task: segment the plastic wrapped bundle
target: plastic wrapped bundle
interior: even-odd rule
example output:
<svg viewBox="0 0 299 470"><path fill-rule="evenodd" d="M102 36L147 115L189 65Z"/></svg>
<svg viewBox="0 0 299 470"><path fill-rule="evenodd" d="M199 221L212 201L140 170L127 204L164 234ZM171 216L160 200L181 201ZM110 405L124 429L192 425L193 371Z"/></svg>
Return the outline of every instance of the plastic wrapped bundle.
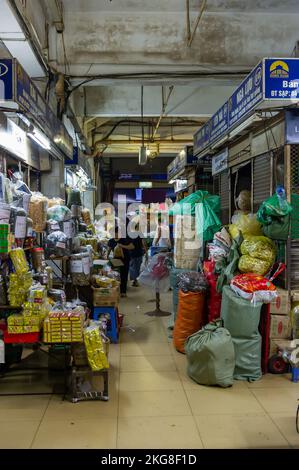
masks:
<svg viewBox="0 0 299 470"><path fill-rule="evenodd" d="M276 250L274 243L269 238L262 236L248 236L243 242L241 246L241 251L242 255L239 261L239 270L243 273L253 273L261 275L265 275L270 269L275 260Z"/></svg>
<svg viewBox="0 0 299 470"><path fill-rule="evenodd" d="M60 205L56 205L49 208L48 207L47 216L48 220L53 220L58 222L62 222L70 220L72 218L72 214L69 208L65 206Z"/></svg>
<svg viewBox="0 0 299 470"><path fill-rule="evenodd" d="M9 287L8 292L9 304L15 307L22 306L27 299L30 287L32 286L32 277L31 273L27 273L22 275L18 275L11 272L9 279Z"/></svg>
<svg viewBox="0 0 299 470"><path fill-rule="evenodd" d="M91 368L94 372L103 370L109 368L109 364L104 349L102 338L98 327L89 327L84 330L84 340L88 361Z"/></svg>
<svg viewBox="0 0 299 470"><path fill-rule="evenodd" d="M17 248L12 250L11 250L9 254L16 272L18 275L22 275L28 272L29 268L26 258L24 250L21 248Z"/></svg>
<svg viewBox="0 0 299 470"><path fill-rule="evenodd" d="M51 198L53 199L48 199L48 207L50 208L54 206L59 205L63 206L64 204L64 200L60 198Z"/></svg>
<svg viewBox="0 0 299 470"><path fill-rule="evenodd" d="M47 211L48 199L40 193L33 193L32 197L30 201L29 210L29 216L33 222L33 230L37 232L41 232L45 230L46 226L47 218Z"/></svg>
<svg viewBox="0 0 299 470"><path fill-rule="evenodd" d="M148 287L154 288L156 290L154 291L167 292L170 286L169 275L169 269L166 262L167 253L158 253L149 259L149 261L139 277L139 281L141 285Z"/></svg>
<svg viewBox="0 0 299 470"><path fill-rule="evenodd" d="M68 244L68 240L66 236L63 232L59 231L56 231L51 233L47 236L45 246L46 244L46 252L47 256L55 256L60 257L69 255L70 251L69 250Z"/></svg>
<svg viewBox="0 0 299 470"><path fill-rule="evenodd" d="M207 290L208 284L205 275L201 273L193 271L189 271L189 272L182 273L178 275L178 288L184 292L204 292Z"/></svg>

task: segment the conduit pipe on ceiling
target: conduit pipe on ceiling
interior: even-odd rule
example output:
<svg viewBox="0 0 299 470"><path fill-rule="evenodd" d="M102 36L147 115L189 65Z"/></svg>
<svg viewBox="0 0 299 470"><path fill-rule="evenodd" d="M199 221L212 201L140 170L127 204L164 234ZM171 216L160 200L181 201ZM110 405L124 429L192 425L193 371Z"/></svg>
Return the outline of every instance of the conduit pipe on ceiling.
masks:
<svg viewBox="0 0 299 470"><path fill-rule="evenodd" d="M188 44L187 42L188 47L191 47L191 45L195 36L198 26L204 12L206 6L207 0L202 0L202 2L199 13L194 26L192 33L191 34L190 21L190 9L189 0L186 0L187 16L187 24L188 40Z"/></svg>
<svg viewBox="0 0 299 470"><path fill-rule="evenodd" d="M162 85L162 108L161 113L155 128L153 133L151 141L155 141L155 137L160 126L160 124L162 120L165 115L166 110L169 100L174 88L174 86L173 85L169 87L169 92L166 99L164 99L164 88Z"/></svg>

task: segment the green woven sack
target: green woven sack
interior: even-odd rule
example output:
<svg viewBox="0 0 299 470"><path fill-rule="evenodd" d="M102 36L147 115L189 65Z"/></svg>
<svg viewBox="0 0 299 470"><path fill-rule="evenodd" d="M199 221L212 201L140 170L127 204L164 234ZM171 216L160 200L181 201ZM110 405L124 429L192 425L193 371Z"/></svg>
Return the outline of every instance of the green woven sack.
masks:
<svg viewBox="0 0 299 470"><path fill-rule="evenodd" d="M288 216L277 218L272 217L272 222L269 224L265 224L263 227L263 232L265 236L273 240L286 240L288 239L290 224L290 215L286 215Z"/></svg>
<svg viewBox="0 0 299 470"><path fill-rule="evenodd" d="M188 362L187 371L188 375L197 383L203 385L217 385L225 388L233 385L233 377L235 365L235 354L231 336L228 330L223 328L221 320L207 324L208 325L188 338L185 345L185 350Z"/></svg>

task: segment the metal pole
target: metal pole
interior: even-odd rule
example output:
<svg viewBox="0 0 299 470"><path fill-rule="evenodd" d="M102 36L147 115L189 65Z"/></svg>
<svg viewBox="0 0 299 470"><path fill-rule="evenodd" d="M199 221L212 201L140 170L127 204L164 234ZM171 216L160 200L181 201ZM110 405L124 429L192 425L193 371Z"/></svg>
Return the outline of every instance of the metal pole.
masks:
<svg viewBox="0 0 299 470"><path fill-rule="evenodd" d="M197 18L193 31L190 38L188 42L188 47L190 47L192 43L195 36L196 31L203 14L204 10L206 6L206 0L203 0L200 10L200 11Z"/></svg>
<svg viewBox="0 0 299 470"><path fill-rule="evenodd" d="M152 137L152 141L154 141L156 134L158 130L163 117L164 117L165 113L169 100L174 88L173 84L172 86L170 86L168 95L166 99L162 105L162 110L159 118L157 123Z"/></svg>

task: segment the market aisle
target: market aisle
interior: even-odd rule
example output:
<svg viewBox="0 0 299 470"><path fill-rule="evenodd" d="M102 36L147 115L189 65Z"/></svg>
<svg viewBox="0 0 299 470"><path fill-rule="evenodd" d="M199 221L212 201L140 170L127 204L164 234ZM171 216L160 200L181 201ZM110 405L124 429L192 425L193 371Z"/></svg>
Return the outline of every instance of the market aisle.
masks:
<svg viewBox="0 0 299 470"><path fill-rule="evenodd" d="M121 309L126 318L119 345L111 345L110 354L111 369L110 374L110 402L84 402L72 404L56 396L0 398L0 447L41 448L207 448L226 447L230 448L269 447L276 448L299 447L299 437L295 429L295 411L299 394L299 385L290 382L289 377L268 375L254 385L239 381L230 389L203 387L191 381L186 374L186 358L175 351L168 337L168 318L158 319L145 316L145 312L152 309L154 304L147 302L153 295L142 288L130 288L127 299L122 300ZM171 309L171 293L162 296L162 309Z"/></svg>

